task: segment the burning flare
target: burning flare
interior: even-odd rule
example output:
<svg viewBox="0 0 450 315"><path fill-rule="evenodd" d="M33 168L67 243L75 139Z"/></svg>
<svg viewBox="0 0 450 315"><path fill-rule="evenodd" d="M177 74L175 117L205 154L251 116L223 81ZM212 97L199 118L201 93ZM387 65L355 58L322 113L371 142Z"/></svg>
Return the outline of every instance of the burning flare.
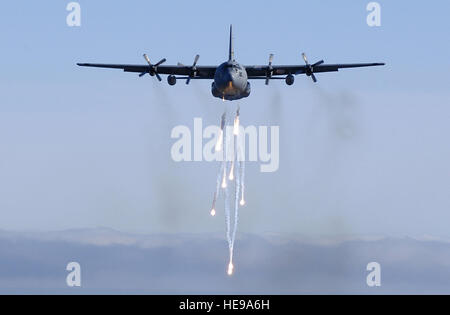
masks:
<svg viewBox="0 0 450 315"><path fill-rule="evenodd" d="M227 273L230 277L234 272L233 258L234 246L239 217L239 207L245 205L244 194L244 186L245 166L244 161L240 156L245 153L239 140L240 134L240 128L239 109L238 107L234 120L233 129L227 127L226 112L222 115L220 128L217 141L215 145L215 150L223 152L223 158L221 166L217 176L216 189L210 213L211 217L216 215L216 202L219 195L224 194L225 207L224 211L226 226L226 236L230 253L229 259L229 263L227 267ZM232 224L231 219L232 212L230 208L232 203L234 204L234 219ZM227 160L227 154L232 155L231 160ZM231 137L235 140L233 141L228 141ZM230 193L232 188L234 188L234 193ZM234 149L230 147L233 144ZM230 180L230 185L227 184Z"/></svg>
<svg viewBox="0 0 450 315"><path fill-rule="evenodd" d="M223 178L222 180L222 184L221 186L224 190L227 186L226 171L227 170L224 170Z"/></svg>
<svg viewBox="0 0 450 315"><path fill-rule="evenodd" d="M233 273L233 271L234 267L232 262L230 262L228 266L228 270L227 272L230 277Z"/></svg>
<svg viewBox="0 0 450 315"><path fill-rule="evenodd" d="M233 163L232 163L229 175L229 180L232 181L234 180L234 160Z"/></svg>

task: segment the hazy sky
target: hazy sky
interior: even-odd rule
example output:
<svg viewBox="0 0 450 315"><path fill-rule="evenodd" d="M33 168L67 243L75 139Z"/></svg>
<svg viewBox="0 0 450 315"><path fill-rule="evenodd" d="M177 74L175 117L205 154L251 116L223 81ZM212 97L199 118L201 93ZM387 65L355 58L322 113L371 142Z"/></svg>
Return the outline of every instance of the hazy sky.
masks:
<svg viewBox="0 0 450 315"><path fill-rule="evenodd" d="M228 26L234 24L235 56L242 64L266 64L270 53L275 53L274 64L302 64L301 52L305 51L311 62L322 59L329 63L362 62L387 62L385 67L349 70L319 75L315 86L308 77L298 76L293 87L273 80L268 88L262 82L252 82L252 93L249 98L228 105L241 107L241 122L245 125L280 125L280 170L275 173L260 173L258 163L247 163L247 206L242 210L239 231L256 233L265 231L307 234L331 234L450 235L450 147L447 137L450 133L450 117L448 15L450 8L448 1L421 2L381 1L381 28L371 28L366 25L366 1L280 1L264 3L231 0L224 3L205 1L138 1L117 3L110 1L81 1L81 27L70 28L66 24L66 1L8 1L2 4L0 31L2 44L0 63L0 229L17 230L50 230L83 227L105 226L131 232L220 232L225 228L222 210L214 220L208 215L219 164L206 162L176 163L170 159L171 129L179 124L192 126L194 117L202 117L205 124L218 124L225 105L210 94L210 81L193 81L188 87L182 82L173 87L149 77L112 70L78 68L75 62L144 63L142 53L147 53L153 62L167 57L167 64L190 63L198 52L201 65L219 64L227 58Z"/></svg>

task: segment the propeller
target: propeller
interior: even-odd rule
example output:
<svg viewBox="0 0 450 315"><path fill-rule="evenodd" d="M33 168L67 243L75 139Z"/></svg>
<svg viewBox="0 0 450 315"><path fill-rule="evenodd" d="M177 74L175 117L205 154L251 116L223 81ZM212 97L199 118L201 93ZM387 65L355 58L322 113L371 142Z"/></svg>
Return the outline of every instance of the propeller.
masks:
<svg viewBox="0 0 450 315"><path fill-rule="evenodd" d="M273 69L272 64L274 55L272 54L270 54L269 56L268 71L267 69L265 84L268 85L271 78L273 74Z"/></svg>
<svg viewBox="0 0 450 315"><path fill-rule="evenodd" d="M147 72L148 73L152 76L156 76L159 81L163 80L157 72L157 67L165 62L166 62L166 60L165 58L161 59L158 63L154 64L151 63L149 57L146 55L148 54L143 54L144 59L146 60L149 65L149 70L145 72L140 73L139 76L140 77L144 76Z"/></svg>
<svg viewBox="0 0 450 315"><path fill-rule="evenodd" d="M190 66L186 66L183 64L178 62L178 66L188 68L190 69L190 73L189 76L186 81L186 84L189 84L191 79L195 77L197 73L197 69L196 66L198 61L200 57L201 56L197 54L194 59L193 65L189 67Z"/></svg>
<svg viewBox="0 0 450 315"><path fill-rule="evenodd" d="M314 74L314 67L315 67L325 62L323 61L325 60L321 60L311 65L308 61L306 56L305 53L302 53L302 56L305 62L307 67L305 72L307 76L311 76L313 82L317 82L317 80Z"/></svg>

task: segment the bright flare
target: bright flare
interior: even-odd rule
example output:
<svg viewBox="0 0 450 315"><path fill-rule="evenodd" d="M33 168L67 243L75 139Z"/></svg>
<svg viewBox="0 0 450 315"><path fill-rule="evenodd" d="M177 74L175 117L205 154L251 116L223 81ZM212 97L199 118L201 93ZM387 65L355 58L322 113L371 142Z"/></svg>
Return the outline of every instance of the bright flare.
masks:
<svg viewBox="0 0 450 315"><path fill-rule="evenodd" d="M232 181L234 180L234 161L231 166L231 168L229 176L229 180Z"/></svg>
<svg viewBox="0 0 450 315"><path fill-rule="evenodd" d="M223 177L222 179L222 183L221 187L225 189L227 186L227 181L226 177L227 177L226 171L226 167L224 167Z"/></svg>
<svg viewBox="0 0 450 315"><path fill-rule="evenodd" d="M233 265L231 261L228 266L228 270L227 272L230 277L233 273L234 266Z"/></svg>
<svg viewBox="0 0 450 315"><path fill-rule="evenodd" d="M216 214L216 210L213 208L210 213L212 215L210 216L215 216Z"/></svg>
<svg viewBox="0 0 450 315"><path fill-rule="evenodd" d="M224 189L227 187L226 176L223 177L221 188L222 187Z"/></svg>
<svg viewBox="0 0 450 315"><path fill-rule="evenodd" d="M243 206L245 205L245 200L243 199L240 200L240 205Z"/></svg>
<svg viewBox="0 0 450 315"><path fill-rule="evenodd" d="M239 116L237 115L234 121L234 123L233 134L236 136L240 135L239 134L239 127L240 123L239 120Z"/></svg>

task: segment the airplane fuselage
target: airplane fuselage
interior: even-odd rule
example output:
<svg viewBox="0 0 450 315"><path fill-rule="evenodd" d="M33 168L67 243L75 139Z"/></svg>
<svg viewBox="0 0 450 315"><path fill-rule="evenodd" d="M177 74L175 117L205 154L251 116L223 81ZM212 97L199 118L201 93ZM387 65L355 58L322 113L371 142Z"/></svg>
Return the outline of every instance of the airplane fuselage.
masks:
<svg viewBox="0 0 450 315"><path fill-rule="evenodd" d="M214 77L214 81L211 89L213 96L226 100L235 100L247 97L249 96L251 91L250 84L248 81L248 77L245 68L234 60L230 60L219 65L216 70Z"/></svg>

